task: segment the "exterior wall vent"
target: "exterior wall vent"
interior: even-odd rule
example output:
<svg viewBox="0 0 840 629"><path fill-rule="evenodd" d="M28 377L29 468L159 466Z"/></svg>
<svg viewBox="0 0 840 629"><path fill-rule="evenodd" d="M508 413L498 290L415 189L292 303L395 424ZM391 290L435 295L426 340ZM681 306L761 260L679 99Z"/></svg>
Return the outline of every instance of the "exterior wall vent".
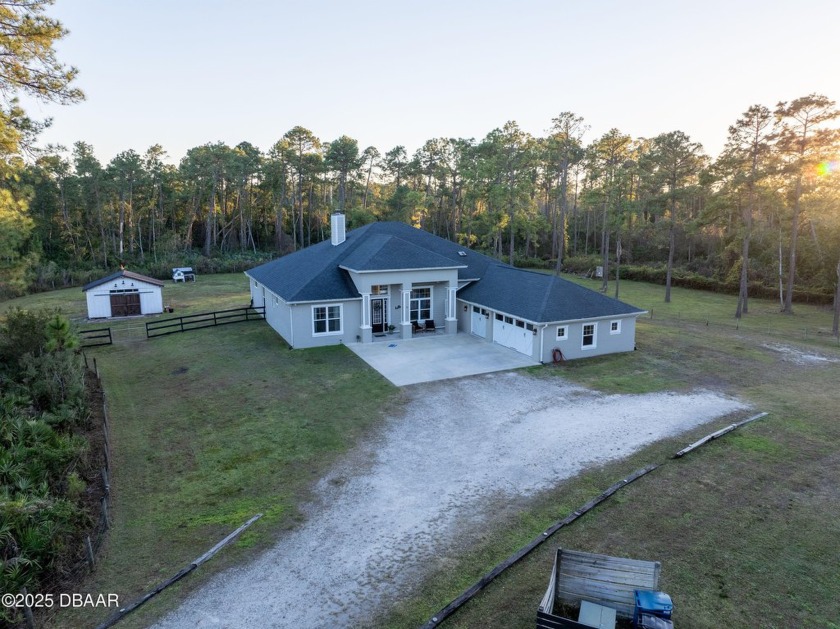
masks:
<svg viewBox="0 0 840 629"><path fill-rule="evenodd" d="M331 242L334 247L344 242L346 238L345 229L345 215L338 212L331 215Z"/></svg>

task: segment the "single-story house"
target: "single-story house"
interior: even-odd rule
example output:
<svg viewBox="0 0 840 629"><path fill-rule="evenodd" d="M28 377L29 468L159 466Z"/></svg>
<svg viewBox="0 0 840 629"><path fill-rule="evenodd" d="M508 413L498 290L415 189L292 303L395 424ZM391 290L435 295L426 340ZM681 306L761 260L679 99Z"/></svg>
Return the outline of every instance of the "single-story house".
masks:
<svg viewBox="0 0 840 629"><path fill-rule="evenodd" d="M162 291L164 283L158 280L125 270L120 271L85 285L82 290L86 294L88 318L92 319L163 313Z"/></svg>
<svg viewBox="0 0 840 629"><path fill-rule="evenodd" d="M541 362L550 362L561 353L565 360L634 350L636 318L645 311L552 275L516 268L450 241L399 222L376 222L345 233L345 215L333 214L331 221L331 238L247 271L253 306L265 306L265 320L295 349L343 343L367 343L386 337L390 327L403 340L421 333L427 321L440 334L467 333L511 348Z"/></svg>

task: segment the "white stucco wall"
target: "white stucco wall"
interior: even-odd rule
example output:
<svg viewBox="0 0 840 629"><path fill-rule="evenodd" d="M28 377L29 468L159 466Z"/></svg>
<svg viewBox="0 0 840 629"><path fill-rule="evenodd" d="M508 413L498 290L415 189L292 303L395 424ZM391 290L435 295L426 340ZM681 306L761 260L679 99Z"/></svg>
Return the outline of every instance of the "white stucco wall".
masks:
<svg viewBox="0 0 840 629"><path fill-rule="evenodd" d="M536 359L546 363L553 361L553 349L559 348L567 360L597 356L607 354L632 351L635 349L635 332L637 315L618 317L607 317L583 321L551 323L539 333L543 336L543 348L541 356L537 355ZM582 346L584 325L596 323L595 345L587 347ZM556 338L558 326L566 326L566 338L560 341ZM618 333L611 334L610 329L612 321L619 321L620 329Z"/></svg>

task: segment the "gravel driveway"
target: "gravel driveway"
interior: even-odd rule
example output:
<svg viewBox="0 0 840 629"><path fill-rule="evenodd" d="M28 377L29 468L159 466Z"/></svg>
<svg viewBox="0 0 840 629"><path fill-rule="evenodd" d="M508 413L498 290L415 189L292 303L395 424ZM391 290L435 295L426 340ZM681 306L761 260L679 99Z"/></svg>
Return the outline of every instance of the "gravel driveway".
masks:
<svg viewBox="0 0 840 629"><path fill-rule="evenodd" d="M513 372L412 386L404 389L410 400L403 415L388 419L378 437L358 447L319 482L316 501L304 507L308 520L297 529L282 535L275 546L252 563L217 575L160 622L158 627L290 627L301 628L361 626L435 568L445 567L446 557L470 546L470 527L486 520L502 505L512 505L575 474L587 466L625 456L647 444L746 407L737 400L706 391L681 394L602 395L553 379L541 379Z"/></svg>

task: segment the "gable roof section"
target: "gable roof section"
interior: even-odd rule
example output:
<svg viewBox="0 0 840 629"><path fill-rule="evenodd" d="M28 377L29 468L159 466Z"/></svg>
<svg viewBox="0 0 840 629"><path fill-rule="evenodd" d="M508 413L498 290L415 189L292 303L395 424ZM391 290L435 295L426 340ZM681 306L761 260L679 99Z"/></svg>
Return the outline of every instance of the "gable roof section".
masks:
<svg viewBox="0 0 840 629"><path fill-rule="evenodd" d="M249 270L246 274L288 302L339 300L360 297L347 271L343 267L361 271L431 268L457 268L460 281L479 279L489 264L499 264L493 259L422 230L397 222L375 222L347 232L345 241L335 247L328 239Z"/></svg>
<svg viewBox="0 0 840 629"><path fill-rule="evenodd" d="M82 289L83 292L114 280L122 278L140 281L162 287L165 284L162 281L129 271L125 270L121 270L108 276L91 282L85 285Z"/></svg>
<svg viewBox="0 0 840 629"><path fill-rule="evenodd" d="M459 298L535 322L567 321L598 317L640 314L644 311L563 279L550 275L514 268L495 259L406 224L395 222L377 222L349 231L344 242L336 246L327 240L249 270L246 274L288 302L296 302L356 299L360 297L347 269L359 272L443 268L457 268L459 281L473 281L458 291Z"/></svg>
<svg viewBox="0 0 840 629"><path fill-rule="evenodd" d="M459 291L459 298L538 323L569 321L601 317L640 314L644 311L564 279L551 275L524 270L497 263L489 267L481 281L469 285Z"/></svg>
<svg viewBox="0 0 840 629"><path fill-rule="evenodd" d="M427 248L416 245L400 237L383 233L375 233L370 235L343 260L342 267L357 272L392 270L402 270L466 268L466 264L457 264L452 260L432 251Z"/></svg>

